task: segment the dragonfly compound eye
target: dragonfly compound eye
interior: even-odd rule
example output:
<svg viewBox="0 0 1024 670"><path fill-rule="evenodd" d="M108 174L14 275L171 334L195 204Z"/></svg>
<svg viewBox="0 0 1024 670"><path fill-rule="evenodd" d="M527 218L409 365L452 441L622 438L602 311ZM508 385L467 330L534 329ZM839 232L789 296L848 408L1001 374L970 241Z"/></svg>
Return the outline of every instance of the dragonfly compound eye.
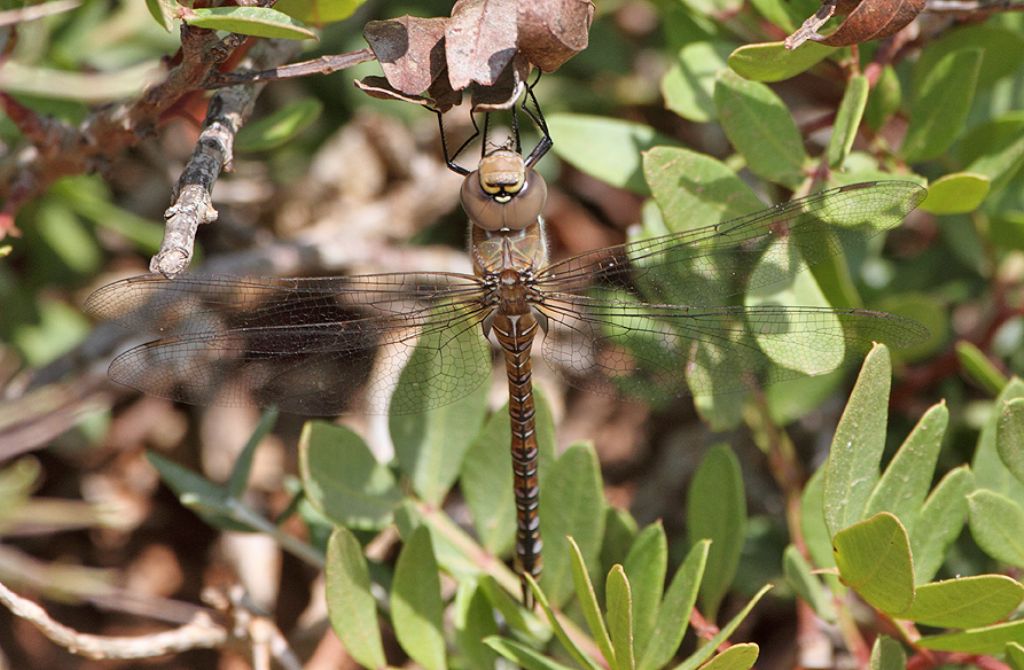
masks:
<svg viewBox="0 0 1024 670"><path fill-rule="evenodd" d="M537 220L546 202L547 188L544 178L532 169L524 172L522 181L516 186L516 190L511 192L507 188L494 195L475 171L465 178L461 192L461 202L463 207L473 224L492 232L504 229L513 230L522 230Z"/></svg>

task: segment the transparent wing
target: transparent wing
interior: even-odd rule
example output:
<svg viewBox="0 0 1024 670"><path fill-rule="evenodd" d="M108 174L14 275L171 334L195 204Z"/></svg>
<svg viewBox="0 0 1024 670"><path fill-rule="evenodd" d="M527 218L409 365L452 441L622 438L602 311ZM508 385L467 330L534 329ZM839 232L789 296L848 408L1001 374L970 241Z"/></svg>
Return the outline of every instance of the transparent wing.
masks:
<svg viewBox="0 0 1024 670"><path fill-rule="evenodd" d="M319 416L357 409L375 412L415 412L446 404L471 393L490 373L490 352L478 326L490 308L482 303L485 287L476 277L443 273L419 273L295 279L190 276L170 281L154 276L131 278L100 289L87 300L86 310L101 318L122 318L127 326L161 333L164 337L129 350L112 361L109 372L113 380L145 392L193 404L276 404L286 411ZM393 394L400 374L404 384Z"/></svg>
<svg viewBox="0 0 1024 670"><path fill-rule="evenodd" d="M785 265L786 245L772 243L787 238L796 243L807 266L841 253L845 237L861 240L894 227L921 201L927 192L917 184L898 180L855 184L829 190L716 225L620 245L585 253L553 264L538 273L536 287L543 294L586 294L595 286L627 290L647 302L658 304L710 305L725 303L727 298L774 283L772 272L751 276L758 259L762 266L773 261L772 254L780 254L779 265Z"/></svg>
<svg viewBox="0 0 1024 670"><path fill-rule="evenodd" d="M656 401L679 395L730 393L804 376L822 374L858 364L874 341L902 348L925 337L928 331L914 321L877 311L765 305L753 307L733 306L689 307L637 303L627 297L615 299L574 297L571 301L550 299L542 307L550 322L543 346L546 360L574 386L605 393L639 395Z"/></svg>

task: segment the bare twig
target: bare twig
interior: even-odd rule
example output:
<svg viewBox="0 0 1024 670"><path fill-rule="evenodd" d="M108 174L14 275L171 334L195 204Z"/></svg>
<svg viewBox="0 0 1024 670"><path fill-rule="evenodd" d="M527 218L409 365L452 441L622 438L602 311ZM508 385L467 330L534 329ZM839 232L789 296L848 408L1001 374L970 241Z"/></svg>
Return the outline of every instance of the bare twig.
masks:
<svg viewBox="0 0 1024 670"><path fill-rule="evenodd" d="M230 72L213 72L203 84L203 88L212 89L241 84L252 83L330 74L374 59L374 54L369 48L340 54L325 55L318 58L257 71L251 70L234 70Z"/></svg>
<svg viewBox="0 0 1024 670"><path fill-rule="evenodd" d="M95 659L126 659L149 658L193 649L222 647L231 638L225 628L214 623L206 613L199 613L191 622L172 630L161 633L134 637L114 636L103 636L81 633L55 621L40 605L19 596L0 583L0 603L7 607L13 614L29 622L55 643L79 655Z"/></svg>
<svg viewBox="0 0 1024 670"><path fill-rule="evenodd" d="M199 225L217 220L217 213L212 203L212 188L221 171L230 169L234 137L252 111L255 101L265 84L255 83L227 88L214 95L210 102L205 122L194 151L179 179L173 204L165 211L166 227L161 247L150 263L150 270L172 278L187 268L193 253L195 236ZM286 60L298 49L297 43L282 40L272 41L268 40L256 43L246 63L259 68Z"/></svg>
<svg viewBox="0 0 1024 670"><path fill-rule="evenodd" d="M791 50L795 49L809 39L812 39L818 35L817 31L834 15L839 0L826 0L815 14L806 20L798 30L784 40L784 44L787 49Z"/></svg>
<svg viewBox="0 0 1024 670"><path fill-rule="evenodd" d="M81 5L82 0L55 0L53 1L0 12L0 27L8 26L35 20L74 9Z"/></svg>

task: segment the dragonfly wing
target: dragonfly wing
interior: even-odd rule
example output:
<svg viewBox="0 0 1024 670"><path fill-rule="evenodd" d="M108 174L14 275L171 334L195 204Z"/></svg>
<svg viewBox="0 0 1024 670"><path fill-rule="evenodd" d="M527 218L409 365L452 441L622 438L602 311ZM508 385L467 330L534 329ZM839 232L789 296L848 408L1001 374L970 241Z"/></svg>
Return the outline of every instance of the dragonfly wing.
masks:
<svg viewBox="0 0 1024 670"><path fill-rule="evenodd" d="M101 290L89 300L93 313L114 314L116 307L135 305L158 316L153 319L166 337L135 347L114 359L109 374L117 382L149 393L192 404L276 404L286 411L310 415L329 415L347 411L416 412L449 403L472 392L489 375L491 356L478 324L489 310L480 304L480 288L473 278L455 282L449 275L378 275L318 280L200 278L187 282L127 281ZM437 278L444 286L428 283Z"/></svg>
<svg viewBox="0 0 1024 670"><path fill-rule="evenodd" d="M857 184L832 189L716 225L628 243L579 255L550 265L538 274L536 285L540 292L585 294L595 286L625 290L652 304L712 305L727 302L728 298L782 281L786 278L766 272L753 274L754 267L771 265L775 260L784 266L790 245L775 243L787 239L796 244L807 267L841 253L846 239L859 241L894 227L922 200L927 191L915 183L899 181L883 181Z"/></svg>
<svg viewBox="0 0 1024 670"><path fill-rule="evenodd" d="M746 307L738 306L689 307L643 304L625 296L619 299L548 300L542 308L550 323L543 345L546 359L573 385L612 394L638 395L656 401L679 395L729 393L805 376L827 373L857 364L874 341L900 347L921 340L928 332L914 321L876 311L766 305Z"/></svg>

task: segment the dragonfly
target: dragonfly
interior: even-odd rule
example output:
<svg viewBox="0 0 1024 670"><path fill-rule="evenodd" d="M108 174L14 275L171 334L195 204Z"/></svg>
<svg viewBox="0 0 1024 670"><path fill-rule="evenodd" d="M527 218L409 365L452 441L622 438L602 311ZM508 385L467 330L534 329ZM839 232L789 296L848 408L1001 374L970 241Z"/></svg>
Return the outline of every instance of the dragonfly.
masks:
<svg viewBox="0 0 1024 670"><path fill-rule="evenodd" d="M126 318L129 326L155 328L161 337L119 354L109 366L109 376L120 384L187 404L274 404L284 411L307 415L332 415L352 411L410 413L443 406L478 390L493 373L493 352L505 360L516 520L515 568L522 578L523 604L534 604L524 575L540 578L541 568L538 459L532 369L533 345L538 341L549 364L573 386L617 395L641 391L665 397L735 392L853 365L875 341L902 348L927 335L915 321L873 310L742 302L743 296L765 291L797 271L841 253L845 236L869 237L893 228L924 198L925 189L907 181L879 181L838 187L706 227L638 240L550 261L542 216L548 186L534 167L551 142L543 125L545 139L525 158L518 144L485 152L475 170L462 170L461 203L469 221L469 251L474 273L412 272L324 277L280 278L186 275L169 281L155 274L129 278L101 288L88 299L86 309L99 318Z"/></svg>

